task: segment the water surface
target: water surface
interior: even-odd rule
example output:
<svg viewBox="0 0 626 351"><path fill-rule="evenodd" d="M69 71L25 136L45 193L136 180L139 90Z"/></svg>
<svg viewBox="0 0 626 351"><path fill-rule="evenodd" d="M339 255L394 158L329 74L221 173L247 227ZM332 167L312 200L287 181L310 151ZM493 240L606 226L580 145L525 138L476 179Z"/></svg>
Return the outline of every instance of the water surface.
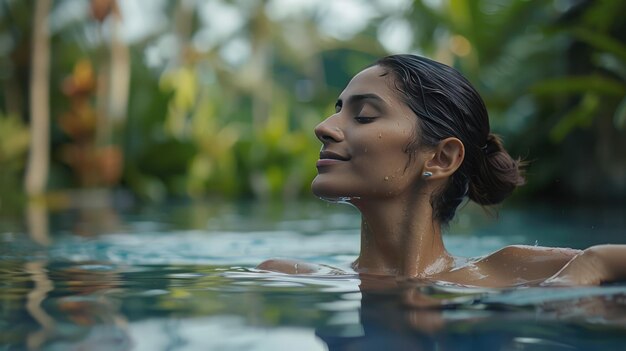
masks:
<svg viewBox="0 0 626 351"><path fill-rule="evenodd" d="M0 303L3 309L0 324L0 350L42 349L47 350L477 350L626 350L626 284L581 288L476 289L415 281L393 282L384 279L353 274L338 276L294 276L256 271L253 266L270 257L287 257L347 268L359 251L358 214L350 207L314 202L280 204L212 203L160 206L138 209L87 208L45 215L43 219L31 216L0 223ZM451 253L463 256L481 256L508 244L553 245L581 248L594 244L626 242L623 209L575 208L533 206L504 208L497 219L486 216L480 209L469 207L462 210L444 238Z"/></svg>

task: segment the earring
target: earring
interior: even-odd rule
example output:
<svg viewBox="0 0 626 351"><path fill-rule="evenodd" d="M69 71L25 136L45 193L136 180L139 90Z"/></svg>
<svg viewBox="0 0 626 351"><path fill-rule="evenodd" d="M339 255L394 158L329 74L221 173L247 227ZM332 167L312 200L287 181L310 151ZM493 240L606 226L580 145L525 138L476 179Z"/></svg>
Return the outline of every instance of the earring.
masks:
<svg viewBox="0 0 626 351"><path fill-rule="evenodd" d="M427 178L432 176L433 175L432 172L426 171L424 172L423 173L423 177Z"/></svg>

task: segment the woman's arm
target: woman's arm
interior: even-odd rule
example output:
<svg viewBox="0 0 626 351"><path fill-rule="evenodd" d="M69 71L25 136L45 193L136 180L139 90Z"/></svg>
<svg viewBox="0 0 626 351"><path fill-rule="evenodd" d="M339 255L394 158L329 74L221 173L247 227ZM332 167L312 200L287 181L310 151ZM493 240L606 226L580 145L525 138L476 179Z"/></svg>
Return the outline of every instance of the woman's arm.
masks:
<svg viewBox="0 0 626 351"><path fill-rule="evenodd" d="M262 270L271 271L289 274L309 274L316 273L321 270L321 267L317 265L301 261L285 259L269 259L259 264L256 268Z"/></svg>
<svg viewBox="0 0 626 351"><path fill-rule="evenodd" d="M583 285L596 285L613 282L626 281L626 245L599 245L588 248L573 258L558 272L543 282L542 286L560 286Z"/></svg>
<svg viewBox="0 0 626 351"><path fill-rule="evenodd" d="M339 269L327 265L310 263L302 261L286 259L269 259L257 265L256 269L276 272L288 274L329 274L333 275L338 274L345 274L345 272Z"/></svg>

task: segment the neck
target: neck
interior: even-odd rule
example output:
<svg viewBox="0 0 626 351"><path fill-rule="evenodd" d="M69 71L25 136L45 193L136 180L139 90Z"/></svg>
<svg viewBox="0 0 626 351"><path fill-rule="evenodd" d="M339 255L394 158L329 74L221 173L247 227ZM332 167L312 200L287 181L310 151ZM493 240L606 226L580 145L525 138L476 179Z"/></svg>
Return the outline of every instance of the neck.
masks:
<svg viewBox="0 0 626 351"><path fill-rule="evenodd" d="M452 263L452 258L444 247L439 223L433 220L433 213L429 198L423 197L411 200L403 199L396 199L378 200L366 203L354 203L362 213L361 234L361 249L359 257L355 265L357 270L364 273L426 278L449 268Z"/></svg>

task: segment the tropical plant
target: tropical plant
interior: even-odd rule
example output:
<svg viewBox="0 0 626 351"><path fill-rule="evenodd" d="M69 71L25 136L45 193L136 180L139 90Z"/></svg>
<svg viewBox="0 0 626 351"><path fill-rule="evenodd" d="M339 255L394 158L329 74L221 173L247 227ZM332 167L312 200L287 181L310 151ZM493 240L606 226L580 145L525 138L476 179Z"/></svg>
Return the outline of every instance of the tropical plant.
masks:
<svg viewBox="0 0 626 351"><path fill-rule="evenodd" d="M214 195L228 197L291 198L307 192L319 144L312 132L313 127L332 111L332 103L352 74L389 52L416 52L458 67L478 88L490 109L492 128L503 136L511 151L532 161L526 193L578 194L589 198L601 193L618 199L626 193L626 157L620 150L626 149L626 54L624 25L619 14L626 12L624 2L607 0L542 2L493 0L293 2L289 0L145 2L133 10L133 3L108 0L87 2L52 2L49 12L50 75L28 83L34 44L42 39L31 24L36 3L8 1L0 12L2 34L0 44L0 67L15 67L1 75L0 108L12 117L11 131L17 129L15 120L50 135L51 152L41 151L42 138L33 135L31 152L51 158L48 190L84 187L125 187L142 198L158 200L170 196L201 197ZM13 171L1 174L7 178L23 176L26 153L15 153ZM42 92L49 86L50 103L27 105L29 90ZM150 25L138 34L123 26L139 13ZM49 107L50 128L35 127L45 115L43 107ZM594 177L588 177L588 168L595 169Z"/></svg>

